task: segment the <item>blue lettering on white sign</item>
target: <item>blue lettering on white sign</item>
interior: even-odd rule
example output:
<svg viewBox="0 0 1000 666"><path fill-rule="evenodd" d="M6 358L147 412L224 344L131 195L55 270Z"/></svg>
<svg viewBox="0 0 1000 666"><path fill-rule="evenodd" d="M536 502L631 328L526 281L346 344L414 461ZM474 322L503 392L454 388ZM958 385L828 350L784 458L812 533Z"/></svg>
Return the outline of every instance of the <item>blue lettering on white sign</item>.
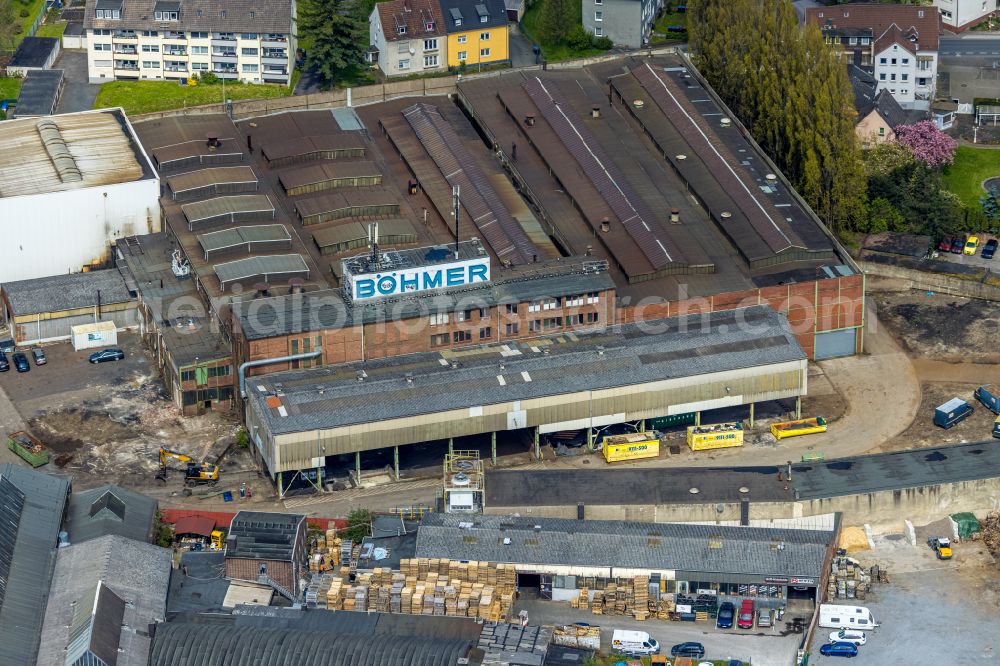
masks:
<svg viewBox="0 0 1000 666"><path fill-rule="evenodd" d="M484 262L464 265L446 265L434 268L360 276L353 279L353 298L357 300L446 287L452 287L489 281L489 264Z"/></svg>
<svg viewBox="0 0 1000 666"><path fill-rule="evenodd" d="M465 283L465 272L464 267L455 267L447 269L447 286L457 286Z"/></svg>

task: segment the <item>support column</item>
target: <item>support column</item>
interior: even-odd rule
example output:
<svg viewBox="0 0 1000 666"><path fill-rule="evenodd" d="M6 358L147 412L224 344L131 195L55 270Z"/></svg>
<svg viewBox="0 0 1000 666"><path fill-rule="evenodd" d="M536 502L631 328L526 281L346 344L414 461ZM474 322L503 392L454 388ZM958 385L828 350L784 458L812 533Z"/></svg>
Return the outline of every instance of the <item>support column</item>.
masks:
<svg viewBox="0 0 1000 666"><path fill-rule="evenodd" d="M801 419L801 396L797 396L796 400L795 417L797 419Z"/></svg>
<svg viewBox="0 0 1000 666"><path fill-rule="evenodd" d="M323 467L317 467L316 469L317 475L317 479L316 486L319 491L323 492Z"/></svg>
<svg viewBox="0 0 1000 666"><path fill-rule="evenodd" d="M453 456L453 437L449 437L448 442L448 450L449 456Z"/></svg>
<svg viewBox="0 0 1000 666"><path fill-rule="evenodd" d="M491 435L491 457L492 465L496 467L497 461L496 438L496 432L492 430Z"/></svg>
<svg viewBox="0 0 1000 666"><path fill-rule="evenodd" d="M754 414L755 403L751 402L749 408L750 408L749 417L749 425L752 429L754 426L755 417Z"/></svg>
<svg viewBox="0 0 1000 666"><path fill-rule="evenodd" d="M356 476L356 481L360 486L361 478L361 468L360 455L360 451L357 451L356 454L355 466Z"/></svg>
<svg viewBox="0 0 1000 666"><path fill-rule="evenodd" d="M540 437L539 428L537 425L534 430L534 452L536 460L540 460Z"/></svg>
<svg viewBox="0 0 1000 666"><path fill-rule="evenodd" d="M282 472L279 471L277 474L277 481L278 497L280 501L284 496L284 492L282 476Z"/></svg>
<svg viewBox="0 0 1000 666"><path fill-rule="evenodd" d="M640 422L640 432L646 432L646 420L644 417Z"/></svg>
<svg viewBox="0 0 1000 666"><path fill-rule="evenodd" d="M589 450L593 447L593 436L592 427L588 426L587 430L586 441L586 448Z"/></svg>
<svg viewBox="0 0 1000 666"><path fill-rule="evenodd" d="M400 478L399 463L399 445L393 447L394 453L394 468L395 478L398 482Z"/></svg>
<svg viewBox="0 0 1000 666"><path fill-rule="evenodd" d="M695 415L695 425L700 427L701 423L701 412L696 410Z"/></svg>

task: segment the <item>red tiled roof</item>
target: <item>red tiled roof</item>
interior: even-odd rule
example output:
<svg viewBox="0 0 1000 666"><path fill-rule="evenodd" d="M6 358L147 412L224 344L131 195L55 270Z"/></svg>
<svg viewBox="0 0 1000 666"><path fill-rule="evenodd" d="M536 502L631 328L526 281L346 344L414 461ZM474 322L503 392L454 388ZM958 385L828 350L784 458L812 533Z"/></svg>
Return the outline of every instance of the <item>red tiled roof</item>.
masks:
<svg viewBox="0 0 1000 666"><path fill-rule="evenodd" d="M870 29L875 40L877 49L887 31L894 26L905 36L909 36L911 32L917 36L919 50L938 50L941 27L940 13L932 6L899 5L889 4L845 4L807 9L806 16L807 22L818 24L822 28L830 27L834 29Z"/></svg>
<svg viewBox="0 0 1000 666"><path fill-rule="evenodd" d="M420 39L445 35L445 28L441 15L440 6L436 0L391 0L387 2L380 2L377 7L382 28L386 41L391 42L412 39ZM399 34L398 30L399 26L405 26L406 30L404 34ZM432 28L427 30L432 23Z"/></svg>
<svg viewBox="0 0 1000 666"><path fill-rule="evenodd" d="M215 519L204 517L187 516L179 519L175 524L174 530L176 535L189 534L193 534L206 537L210 537L215 527Z"/></svg>

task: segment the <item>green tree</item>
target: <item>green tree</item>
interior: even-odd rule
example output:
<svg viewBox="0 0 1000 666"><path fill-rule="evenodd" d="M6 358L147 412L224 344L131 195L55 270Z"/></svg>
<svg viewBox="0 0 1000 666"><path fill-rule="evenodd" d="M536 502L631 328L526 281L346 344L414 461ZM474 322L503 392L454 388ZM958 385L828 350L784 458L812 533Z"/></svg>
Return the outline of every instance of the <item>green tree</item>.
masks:
<svg viewBox="0 0 1000 666"><path fill-rule="evenodd" d="M301 38L308 44L306 66L317 74L326 85L332 85L357 75L364 65L364 47L367 43L367 17L361 16L368 5L361 0L304 0L299 11L299 29Z"/></svg>
<svg viewBox="0 0 1000 666"><path fill-rule="evenodd" d="M539 30L541 39L551 44L563 43L567 38L575 22L575 8L570 0L539 0L542 4L539 19Z"/></svg>
<svg viewBox="0 0 1000 666"><path fill-rule="evenodd" d="M10 50L14 48L16 39L21 29L20 23L17 21L12 0L0 0L0 49L6 50Z"/></svg>
<svg viewBox="0 0 1000 666"><path fill-rule="evenodd" d="M359 543L367 536L371 535L370 528L372 517L370 511L366 509L355 509L350 512L347 519L348 523L347 527L339 531L338 535L344 539L349 539L355 543Z"/></svg>
<svg viewBox="0 0 1000 666"><path fill-rule="evenodd" d="M885 231L895 231L903 228L904 223L904 219L901 213L885 198L880 197L873 200L869 203L869 209L867 231L871 233L879 233Z"/></svg>

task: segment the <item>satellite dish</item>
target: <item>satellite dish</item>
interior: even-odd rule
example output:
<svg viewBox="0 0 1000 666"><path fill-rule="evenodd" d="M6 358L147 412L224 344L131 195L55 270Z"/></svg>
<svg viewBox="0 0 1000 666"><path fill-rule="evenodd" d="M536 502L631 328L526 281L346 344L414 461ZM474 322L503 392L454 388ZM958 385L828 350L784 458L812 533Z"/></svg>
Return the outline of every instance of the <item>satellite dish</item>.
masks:
<svg viewBox="0 0 1000 666"><path fill-rule="evenodd" d="M410 46L409 51L410 55L415 55L415 48L411 47Z"/></svg>

